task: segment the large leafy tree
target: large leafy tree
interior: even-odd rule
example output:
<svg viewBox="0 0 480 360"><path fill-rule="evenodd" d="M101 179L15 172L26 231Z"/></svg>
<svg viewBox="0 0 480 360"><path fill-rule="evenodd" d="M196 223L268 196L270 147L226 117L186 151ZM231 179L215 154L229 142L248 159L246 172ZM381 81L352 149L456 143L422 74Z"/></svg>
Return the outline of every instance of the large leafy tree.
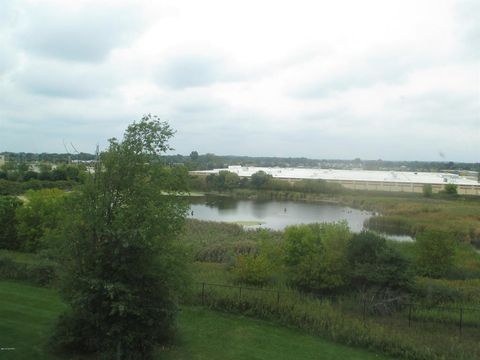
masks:
<svg viewBox="0 0 480 360"><path fill-rule="evenodd" d="M184 173L164 167L159 155L169 149L168 141L174 133L168 124L149 115L128 127L122 141L111 139L108 150L100 154L94 174L88 178L80 192L69 197L71 212L71 217L64 230L66 241L62 292L71 309L62 316L52 342L59 349L64 351L98 353L106 358L125 359L150 359L154 345L167 341L172 333L176 305L175 296L179 283L180 253L175 244L175 237L183 224L187 208L174 194L185 190Z"/></svg>
<svg viewBox="0 0 480 360"><path fill-rule="evenodd" d="M57 189L43 189L38 191L30 190L24 195L25 199L24 205L18 208L16 212L17 229L19 244L23 250L31 252L36 252L48 246L48 238L64 219L64 205L66 194L64 191Z"/></svg>
<svg viewBox="0 0 480 360"><path fill-rule="evenodd" d="M289 226L285 231L285 263L287 266L291 282L301 288L312 290L333 290L341 287L345 285L348 279L348 265L346 256L346 252L350 242L351 236L348 226L346 222L330 223Z"/></svg>

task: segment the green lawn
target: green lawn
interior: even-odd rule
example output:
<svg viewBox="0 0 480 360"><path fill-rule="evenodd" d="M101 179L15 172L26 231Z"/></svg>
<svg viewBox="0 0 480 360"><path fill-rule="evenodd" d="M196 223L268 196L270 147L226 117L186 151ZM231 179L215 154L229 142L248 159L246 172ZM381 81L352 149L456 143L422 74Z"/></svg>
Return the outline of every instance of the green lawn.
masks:
<svg viewBox="0 0 480 360"><path fill-rule="evenodd" d="M385 357L361 350L339 345L289 329L279 327L269 323L239 316L217 313L198 307L183 307L179 317L179 335L176 345L170 349L158 351L157 358L166 359L220 359L224 360L233 359L320 359L324 360L335 359L387 359ZM45 352L45 345L56 318L65 308L54 290L12 282L0 281L0 348L14 348L14 350L0 350L0 359L53 359L54 357Z"/></svg>
<svg viewBox="0 0 480 360"><path fill-rule="evenodd" d="M235 315L213 312L200 307L185 307L180 316L180 328L177 346L161 353L168 360L218 360L258 360L262 359L283 360L297 359L306 360L314 359L329 360L340 360L387 359L387 357L362 350L340 345L315 337L306 335L294 330L277 326L267 322Z"/></svg>
<svg viewBox="0 0 480 360"><path fill-rule="evenodd" d="M14 351L0 350L0 359L34 359L38 360L45 359L52 359L44 351L44 347L56 318L63 310L65 306L60 300L56 292L52 290L18 283L2 281L0 283L0 348L14 348Z"/></svg>

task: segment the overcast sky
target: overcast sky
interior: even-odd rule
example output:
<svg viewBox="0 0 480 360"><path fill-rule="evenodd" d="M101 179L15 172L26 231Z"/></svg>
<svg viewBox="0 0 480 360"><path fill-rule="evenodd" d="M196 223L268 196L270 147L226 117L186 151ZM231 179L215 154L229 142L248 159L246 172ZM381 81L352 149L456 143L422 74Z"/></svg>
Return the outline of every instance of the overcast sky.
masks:
<svg viewBox="0 0 480 360"><path fill-rule="evenodd" d="M172 142L176 153L187 154L191 152L259 156L295 156L352 159L480 161L480 1L415 0L243 1L180 0L170 1L0 0L0 151L64 152L64 144L73 144L79 151L94 152L96 144L105 147L107 138L120 137L127 125L148 112L169 122L178 132Z"/></svg>

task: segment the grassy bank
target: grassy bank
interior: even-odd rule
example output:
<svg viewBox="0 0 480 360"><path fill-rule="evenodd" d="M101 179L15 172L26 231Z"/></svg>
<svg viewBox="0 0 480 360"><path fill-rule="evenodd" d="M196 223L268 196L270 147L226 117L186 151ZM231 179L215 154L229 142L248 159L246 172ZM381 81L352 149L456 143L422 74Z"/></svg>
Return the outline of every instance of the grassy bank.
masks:
<svg viewBox="0 0 480 360"><path fill-rule="evenodd" d="M184 307L179 318L180 329L177 344L163 353L165 358L173 360L216 359L273 359L277 360L297 359L312 360L320 357L325 360L356 359L387 359L387 357L369 352L365 350L356 349L336 344L317 337L308 336L294 330L280 327L274 324L241 316L214 312L198 307Z"/></svg>
<svg viewBox="0 0 480 360"><path fill-rule="evenodd" d="M241 314L274 322L281 325L297 328L310 334L326 338L336 342L375 350L396 357L406 359L462 359L467 360L480 358L480 347L478 343L480 318L480 313L464 310L463 315L463 327L460 335L458 325L459 313L454 311L415 305L410 317L408 305L398 309L392 313L383 315L372 312L371 306L364 307L361 301L351 298L321 299L292 291L260 291L249 288L214 286L208 285L203 287L200 283L192 299L192 303L203 304L211 309Z"/></svg>
<svg viewBox="0 0 480 360"><path fill-rule="evenodd" d="M237 316L218 313L197 307L183 307L178 317L179 331L177 341L172 347L158 350L155 358L162 359L290 359L317 359L320 353L325 360L348 359L387 359L364 350L355 349L336 344L289 329L279 327L266 322ZM12 282L0 281L0 347L8 350L0 350L0 359L61 359L46 352L46 344L54 322L65 307L54 290L41 288Z"/></svg>

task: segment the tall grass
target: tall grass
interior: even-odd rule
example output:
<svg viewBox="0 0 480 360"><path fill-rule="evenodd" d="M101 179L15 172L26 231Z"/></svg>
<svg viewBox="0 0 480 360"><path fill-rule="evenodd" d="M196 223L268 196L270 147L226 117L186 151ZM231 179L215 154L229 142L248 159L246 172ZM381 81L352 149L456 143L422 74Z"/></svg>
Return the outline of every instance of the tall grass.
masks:
<svg viewBox="0 0 480 360"><path fill-rule="evenodd" d="M319 299L293 292L258 291L247 288L236 288L213 286L199 284L189 301L198 304L202 304L212 309L243 314L276 322L280 324L301 329L311 334L326 337L341 343L373 349L406 359L472 359L480 357L480 346L477 341L480 331L474 329L463 335L462 340L458 339L455 326L445 320L445 324L419 321L427 317L427 313L416 312L416 317L412 317L412 321L416 321L415 326L410 327L404 311L394 316L368 316L364 319L358 306L354 306L347 300L339 300Z"/></svg>

